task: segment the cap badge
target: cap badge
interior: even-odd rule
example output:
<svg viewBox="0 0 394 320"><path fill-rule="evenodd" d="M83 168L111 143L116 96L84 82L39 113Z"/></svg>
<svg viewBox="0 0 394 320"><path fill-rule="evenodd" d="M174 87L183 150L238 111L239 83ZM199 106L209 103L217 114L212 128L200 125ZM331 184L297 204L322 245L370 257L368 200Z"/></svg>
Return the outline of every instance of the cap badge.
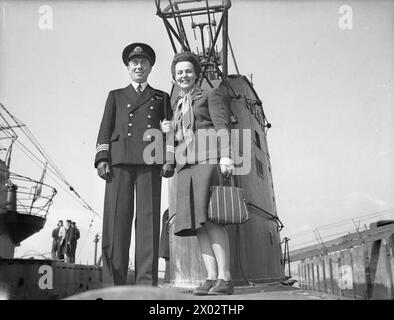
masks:
<svg viewBox="0 0 394 320"><path fill-rule="evenodd" d="M136 53L141 53L143 51L141 47L138 46L132 51Z"/></svg>

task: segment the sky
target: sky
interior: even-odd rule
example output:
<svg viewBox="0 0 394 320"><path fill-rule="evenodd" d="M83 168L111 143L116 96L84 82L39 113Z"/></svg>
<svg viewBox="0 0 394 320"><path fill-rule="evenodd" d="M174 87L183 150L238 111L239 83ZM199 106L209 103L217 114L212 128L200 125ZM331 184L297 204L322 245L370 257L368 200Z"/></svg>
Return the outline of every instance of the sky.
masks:
<svg viewBox="0 0 394 320"><path fill-rule="evenodd" d="M280 236L291 238L290 249L316 242L313 230L318 228L323 238L339 232L355 231L355 225L364 226L377 219L394 219L394 118L393 99L394 59L394 1L253 1L233 0L229 16L229 33L240 72L252 77L255 89L263 103L265 114L272 125L267 138L269 147L278 216L285 226ZM170 65L173 54L163 23L155 14L154 1L0 1L1 14L0 37L0 101L18 118L26 124L70 183L94 210L102 214L105 186L93 167L96 140L106 98L110 90L128 85L129 78L121 59L122 49L131 42L147 42L156 50L157 60L149 79L152 86L167 92L171 88ZM95 217L91 225L93 214L85 209L48 176L45 181L58 189L44 229L22 243L16 250L17 257L32 251L47 253L51 247L51 232L59 219L71 219L77 222L82 234L77 249L77 262L93 263L94 235L102 230L101 217ZM15 151L10 170L39 179L41 171ZM42 29L43 6L49 6L52 11L52 29ZM163 180L162 212L168 207L167 181ZM352 25L348 19L344 30L344 5L351 9ZM230 73L236 72L230 61ZM333 229L329 225L339 222Z"/></svg>

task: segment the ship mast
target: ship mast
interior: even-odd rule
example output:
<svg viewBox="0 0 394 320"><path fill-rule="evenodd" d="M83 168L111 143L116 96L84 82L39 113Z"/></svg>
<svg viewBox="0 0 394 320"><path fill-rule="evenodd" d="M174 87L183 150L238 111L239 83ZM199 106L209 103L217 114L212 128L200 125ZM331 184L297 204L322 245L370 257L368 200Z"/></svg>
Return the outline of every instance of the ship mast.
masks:
<svg viewBox="0 0 394 320"><path fill-rule="evenodd" d="M200 87L204 81L211 87L215 86L212 80L221 80L227 83L228 77L228 50L229 46L228 25L228 11L232 5L230 0L217 1L199 0L168 0L168 5L162 7L162 0L155 0L157 9L157 15L162 19L171 43L174 53L189 51L194 52L200 60L202 67L202 75L199 83ZM193 36L186 31L185 27L189 22ZM221 42L221 51L217 50ZM196 33L197 28L200 32ZM233 60L235 58L232 52ZM235 59L234 64L236 65Z"/></svg>
<svg viewBox="0 0 394 320"><path fill-rule="evenodd" d="M89 230L95 216L99 216L78 193L65 177L26 125L16 118L4 105L0 102L0 141L1 145L0 152L0 256L10 258L14 257L14 248L21 242L44 227L49 208L53 203L53 199L57 192L55 188L44 183L44 179L47 175L78 201L83 206L94 214ZM16 153L12 150L21 152L26 156L36 165L42 169L41 177L38 181L26 176L11 171L11 153L14 157L22 154ZM63 183L69 188L64 188ZM19 150L14 150L15 146Z"/></svg>

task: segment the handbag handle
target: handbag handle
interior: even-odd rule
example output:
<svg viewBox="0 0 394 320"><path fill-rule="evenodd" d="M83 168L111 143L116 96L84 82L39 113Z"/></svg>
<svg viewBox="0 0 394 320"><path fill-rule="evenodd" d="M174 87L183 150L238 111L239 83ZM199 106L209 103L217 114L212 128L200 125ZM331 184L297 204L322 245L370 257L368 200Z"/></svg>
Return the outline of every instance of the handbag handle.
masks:
<svg viewBox="0 0 394 320"><path fill-rule="evenodd" d="M226 181L230 181L230 186L235 187L234 179L233 178L233 174L231 174L228 178L223 175L220 169L220 165L217 166L217 167L219 178L219 182L220 186L224 186L224 182Z"/></svg>

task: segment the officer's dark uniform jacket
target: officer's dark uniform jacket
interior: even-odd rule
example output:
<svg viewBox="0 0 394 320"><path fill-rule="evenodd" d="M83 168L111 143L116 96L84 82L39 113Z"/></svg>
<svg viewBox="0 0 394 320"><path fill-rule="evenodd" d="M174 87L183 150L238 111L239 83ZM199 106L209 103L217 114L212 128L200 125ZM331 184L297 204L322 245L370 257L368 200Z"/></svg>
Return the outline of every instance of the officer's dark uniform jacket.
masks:
<svg viewBox="0 0 394 320"><path fill-rule="evenodd" d="M153 139L150 135L145 134L145 142L144 137L145 130L154 129L160 130L160 121L166 117L170 119L172 115L169 96L165 92L155 89L147 85L141 95L137 94L131 83L130 85L124 88L110 91L106 102L105 109L98 136L95 163L95 168L102 161L108 161L111 165L126 164L142 165L146 164L143 158L143 153L146 146L150 144ZM156 164L163 164L162 160Z"/></svg>

